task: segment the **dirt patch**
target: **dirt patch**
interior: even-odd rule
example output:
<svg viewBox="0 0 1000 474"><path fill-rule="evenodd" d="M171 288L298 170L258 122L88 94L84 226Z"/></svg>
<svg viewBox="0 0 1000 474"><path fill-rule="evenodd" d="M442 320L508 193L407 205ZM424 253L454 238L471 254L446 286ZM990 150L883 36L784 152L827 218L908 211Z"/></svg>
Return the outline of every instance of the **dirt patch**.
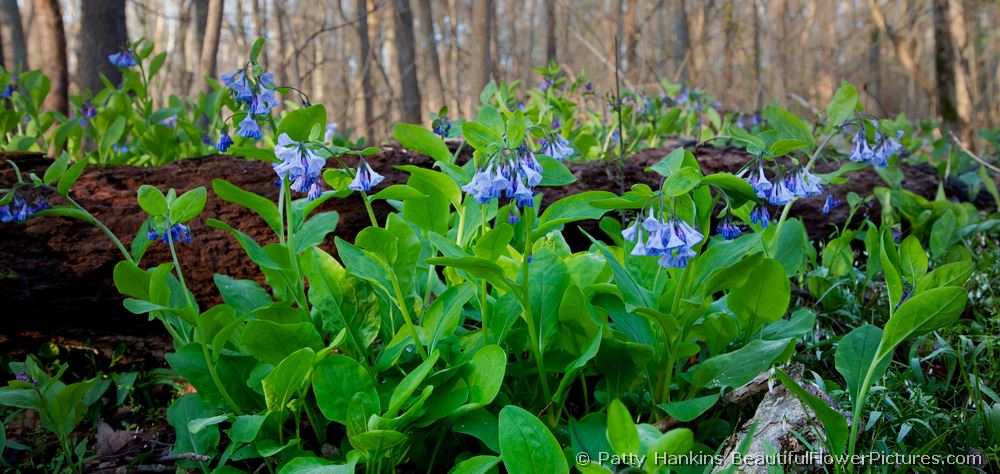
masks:
<svg viewBox="0 0 1000 474"><path fill-rule="evenodd" d="M82 222L65 218L32 219L27 225L0 224L0 291L5 297L4 315L0 321L0 333L10 337L0 339L0 352L13 341L58 336L84 341L114 343L128 336L164 338L161 324L125 312L112 281L112 269L121 257L114 245L97 229ZM278 189L273 183L275 176L268 163L225 156L211 156L184 160L156 168L113 167L88 169L73 190L73 197L118 235L128 246L145 218L135 200L135 191L142 184L185 191L201 185L211 190L211 179L223 178L244 189L276 200ZM203 308L221 302L212 279L215 273L262 281L259 271L229 234L207 227L203 218L218 218L263 243L277 240L270 228L254 213L225 202L210 193L203 217L190 224L194 242L179 245L179 258L189 285ZM569 165L578 181L567 186L543 189L547 204L567 195L588 190L619 191L619 185L602 160ZM372 166L386 176L383 186L405 182L408 175L391 167L404 164L431 167L431 158L388 145L380 154L368 158ZM335 235L350 241L369 222L361 200L353 197L328 200L320 209L337 211L341 217ZM641 183L658 186L658 176L643 171L684 142L671 141L663 148L642 151L626 160L624 172L626 186ZM842 222L847 213L843 207L829 215L822 215L823 196L797 201L792 214L802 218L813 237L827 236L829 222ZM739 148L705 148L696 151L704 173L738 170L748 158ZM936 190L936 178L930 166L906 166L904 187L930 198ZM832 191L842 200L850 190L865 195L873 187L884 183L874 171L867 169L853 175L848 183ZM41 156L12 156L24 173L42 174L49 161ZM171 260L164 245L157 243L151 247L141 263L146 267ZM567 236L573 248L586 248L588 242L577 231ZM381 221L390 210L389 206L379 201L374 210ZM0 170L0 187L14 181L9 169ZM322 247L334 252L332 234ZM583 228L595 234L596 223L583 223ZM163 343L147 349L161 355ZM834 164L819 164L820 171L832 168Z"/></svg>

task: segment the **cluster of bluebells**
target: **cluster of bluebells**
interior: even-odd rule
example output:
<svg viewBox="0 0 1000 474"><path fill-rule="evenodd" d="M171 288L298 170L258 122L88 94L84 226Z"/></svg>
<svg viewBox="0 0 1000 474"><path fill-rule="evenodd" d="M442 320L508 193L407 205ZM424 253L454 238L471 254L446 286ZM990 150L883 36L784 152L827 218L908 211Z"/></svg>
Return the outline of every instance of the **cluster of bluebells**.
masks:
<svg viewBox="0 0 1000 474"><path fill-rule="evenodd" d="M542 181L542 168L535 158L534 153L524 143L515 150L506 150L496 155L479 166L471 181L461 189L472 196L481 204L485 204L494 199L505 197L515 202L519 208L533 207L535 193L534 188Z"/></svg>
<svg viewBox="0 0 1000 474"><path fill-rule="evenodd" d="M38 381L29 376L24 370L20 370L17 374L15 379L18 381L32 384L34 385L38 385Z"/></svg>
<svg viewBox="0 0 1000 474"><path fill-rule="evenodd" d="M190 229L187 225L181 224L174 224L161 234L152 226L149 226L147 233L147 240L154 241L160 238L165 244L182 242L187 243L191 243L192 239Z"/></svg>
<svg viewBox="0 0 1000 474"><path fill-rule="evenodd" d="M82 103L80 108L78 112L79 116L78 122L83 126L87 125L90 119L97 115L97 111L93 104L89 101L84 100Z"/></svg>
<svg viewBox="0 0 1000 474"><path fill-rule="evenodd" d="M440 117L434 120L433 125L433 133L437 134L443 138L447 138L449 136L452 126L452 122L445 117Z"/></svg>
<svg viewBox="0 0 1000 474"><path fill-rule="evenodd" d="M895 154L903 150L903 147L899 141L904 135L904 131L899 131L895 138L886 136L881 133L876 126L875 139L874 145L869 145L865 131L863 126L859 126L854 138L854 147L850 156L850 160L856 162L865 162L874 166L883 167L888 166L888 159Z"/></svg>
<svg viewBox="0 0 1000 474"><path fill-rule="evenodd" d="M736 224L732 220L731 216L728 215L719 222L715 230L726 240L732 240L738 237L742 234L742 229Z"/></svg>
<svg viewBox="0 0 1000 474"><path fill-rule="evenodd" d="M20 196L14 196L11 202L5 205L0 205L0 223L4 223L17 222L22 223L36 213L50 207L45 197L40 195L31 200L26 200Z"/></svg>
<svg viewBox="0 0 1000 474"><path fill-rule="evenodd" d="M552 122L552 128L555 132L547 138L542 138L540 141L541 148L538 152L552 157L559 161L564 161L572 156L575 152L568 140L558 133L561 124L557 117Z"/></svg>
<svg viewBox="0 0 1000 474"><path fill-rule="evenodd" d="M133 67L137 65L137 62L131 50L126 49L108 56L109 61L114 65L118 67L127 68Z"/></svg>
<svg viewBox="0 0 1000 474"><path fill-rule="evenodd" d="M373 170L366 160L359 158L359 162L355 174L354 178L348 187L352 190L360 192L365 192L370 191L373 187L377 185L385 178Z"/></svg>
<svg viewBox="0 0 1000 474"><path fill-rule="evenodd" d="M832 195L827 195L822 211L824 214L828 214L834 209L838 207L842 204L842 201Z"/></svg>
<svg viewBox="0 0 1000 474"><path fill-rule="evenodd" d="M766 177L762 159L758 159L756 169L746 179L761 200L765 200L772 205L786 205L798 198L816 196L823 193L822 179L803 168L796 167L786 176L776 175L773 181ZM741 173L741 177L749 168Z"/></svg>
<svg viewBox="0 0 1000 474"><path fill-rule="evenodd" d="M304 143L294 141L286 133L282 133L279 137L274 149L275 156L281 161L273 164L273 168L279 180L289 179L291 191L308 193L309 200L317 198L322 194L322 185L321 174L326 161L320 157L309 147Z"/></svg>
<svg viewBox="0 0 1000 474"><path fill-rule="evenodd" d="M665 220L662 215L656 216L650 207L648 215L640 223L638 219L621 232L624 239L635 244L631 253L635 256L659 256L658 265L667 268L679 268L686 267L689 259L697 254L692 248L701 242L704 237L698 230L675 216Z"/></svg>
<svg viewBox="0 0 1000 474"><path fill-rule="evenodd" d="M677 217L664 220L662 216L656 217L651 207L648 215L641 223L637 220L622 232L624 238L636 244L630 254L637 256L659 256L658 265L669 268L680 268L686 266L688 259L696 255L693 249L704 237L698 230Z"/></svg>
<svg viewBox="0 0 1000 474"><path fill-rule="evenodd" d="M260 139L263 135L260 125L257 120L258 116L268 115L280 103L273 88L274 84L274 77L272 73L266 71L254 80L245 69L221 76L222 81L231 91L236 100L245 104L245 117L239 123L236 135L247 138ZM224 153L232 144L232 140L224 127L217 148Z"/></svg>

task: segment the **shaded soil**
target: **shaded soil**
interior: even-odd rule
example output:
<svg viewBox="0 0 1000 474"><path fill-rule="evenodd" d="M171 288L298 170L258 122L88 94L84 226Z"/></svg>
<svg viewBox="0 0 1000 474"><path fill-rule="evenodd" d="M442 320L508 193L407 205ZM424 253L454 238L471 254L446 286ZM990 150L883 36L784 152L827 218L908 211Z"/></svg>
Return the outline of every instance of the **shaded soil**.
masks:
<svg viewBox="0 0 1000 474"><path fill-rule="evenodd" d="M107 353L126 340L130 350L149 354L157 360L170 345L160 324L125 312L111 278L114 265L121 259L117 249L98 229L79 221L63 218L31 219L26 225L0 223L0 294L4 295L5 307L0 322L0 354L29 350L46 340L86 342ZM267 163L225 156L211 156L184 160L156 168L113 167L87 169L74 188L73 197L118 235L127 247L146 217L136 204L135 191L142 184L185 191L201 185L211 190L211 179L223 178L244 189L275 199L274 173ZM211 277L216 273L262 281L259 272L230 234L205 226L204 218L218 218L263 243L277 240L270 228L252 212L222 201L211 192L203 216L190 224L194 242L179 245L179 258L189 285L203 308L221 302ZM569 165L578 181L560 188L543 188L545 204L584 190L619 191L619 182L608 170L615 167L600 160ZM341 217L336 232L329 236L323 248L333 253L333 235L350 240L369 222L361 200L355 197L328 200L320 209L337 211ZM407 163L430 168L432 159L389 145L379 154L368 159L372 166L387 177L382 186L405 182L408 175L391 167ZM794 205L792 214L802 218L813 237L827 236L829 223L846 220L846 205L828 215L822 214L823 196L801 200ZM657 175L643 171L682 143L674 140L661 149L644 150L626 160L624 175L626 187L641 182L656 187L659 181ZM736 171L748 160L744 151L732 148L702 148L696 152L704 172ZM932 198L938 184L932 168L926 165L905 167L904 186L917 194ZM849 191L864 195L884 181L868 168L853 175L847 184L838 186L832 192L843 200ZM49 161L41 156L13 156L23 173L42 174ZM165 245L153 244L142 261L145 267L171 260ZM588 243L579 232L571 231L566 236L573 248L586 248ZM0 173L0 188L13 182L13 173L6 167ZM376 202L375 211L381 222L391 209L383 202ZM596 223L584 223L582 227L597 236ZM825 171L835 166L820 164L817 169Z"/></svg>

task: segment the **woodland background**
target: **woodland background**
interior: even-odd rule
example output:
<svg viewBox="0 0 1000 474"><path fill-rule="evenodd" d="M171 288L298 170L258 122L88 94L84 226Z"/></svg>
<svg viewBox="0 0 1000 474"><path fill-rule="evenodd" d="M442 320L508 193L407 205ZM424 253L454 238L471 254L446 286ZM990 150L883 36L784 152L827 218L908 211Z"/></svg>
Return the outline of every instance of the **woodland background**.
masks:
<svg viewBox="0 0 1000 474"><path fill-rule="evenodd" d="M376 142L384 141L393 122L427 122L429 113L447 104L453 118L467 115L482 86L492 79L507 81L523 80L529 88L537 86L542 77L534 68L555 60L572 79L584 73L600 97L614 90L616 63L625 89L658 95L660 78L697 86L714 94L723 109L749 112L775 101L800 110L827 103L842 78L861 86L866 110L883 117L904 113L913 118L939 118L971 139L971 130L1000 126L1000 3L994 0L473 0L328 0L306 1L227 0L0 0L0 45L5 69L40 68L53 80L46 106L69 114L67 95L101 88L100 73L115 83L118 72L106 59L130 40L144 36L169 53L167 65L153 85L153 96L162 102L171 95L196 95L208 87L202 76L218 77L239 67L255 37L267 37L263 62L281 85L299 86L316 103L324 103L341 131L350 128ZM588 105L595 110L604 110L598 98Z"/></svg>

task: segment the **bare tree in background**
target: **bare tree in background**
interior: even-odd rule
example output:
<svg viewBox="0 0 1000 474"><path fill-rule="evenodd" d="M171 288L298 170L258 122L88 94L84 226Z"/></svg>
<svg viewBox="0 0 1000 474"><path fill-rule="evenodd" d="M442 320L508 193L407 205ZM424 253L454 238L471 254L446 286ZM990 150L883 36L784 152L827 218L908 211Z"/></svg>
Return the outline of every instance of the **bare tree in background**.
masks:
<svg viewBox="0 0 1000 474"><path fill-rule="evenodd" d="M413 123L422 123L422 117L420 90L418 81L415 48L415 38L413 28L413 16L409 0L395 0L394 18L395 36L397 47L398 72L400 76L401 90L402 119L406 122Z"/></svg>
<svg viewBox="0 0 1000 474"><path fill-rule="evenodd" d="M209 3L204 40L201 47L198 75L200 77L216 77L217 57L220 39L223 9L223 0L210 0ZM203 86L205 91L210 90L207 80Z"/></svg>
<svg viewBox="0 0 1000 474"><path fill-rule="evenodd" d="M670 10L671 26L675 33L674 41L671 42L671 54L678 80L683 81L687 76L687 65L689 61L690 43L690 37L687 13L686 8L686 0L670 0Z"/></svg>
<svg viewBox="0 0 1000 474"><path fill-rule="evenodd" d="M545 59L547 64L557 60L557 46L556 27L557 23L556 16L556 0L541 0L545 5L545 19L546 39L545 45L546 51Z"/></svg>
<svg viewBox="0 0 1000 474"><path fill-rule="evenodd" d="M959 113L956 82L956 76L959 72L954 69L956 54L952 40L950 4L948 0L932 0L932 10L934 41L934 66L939 110L944 126L957 132L963 139L968 126L967 117L964 117Z"/></svg>
<svg viewBox="0 0 1000 474"><path fill-rule="evenodd" d="M28 66L27 52L22 27L20 11L16 0L0 0L0 45L2 45L2 66L8 70L15 70Z"/></svg>
<svg viewBox="0 0 1000 474"><path fill-rule="evenodd" d="M98 91L104 87L99 75L104 74L113 84L120 83L121 71L107 59L109 55L121 50L129 42L126 29L125 0L89 0L85 8L81 9L79 38L77 42L77 61L75 75L75 85L82 90Z"/></svg>
<svg viewBox="0 0 1000 474"><path fill-rule="evenodd" d="M445 93L437 44L437 40L434 28L434 15L431 0L418 0L418 6L420 13L420 29L423 42L423 66L427 80L428 91L430 105L433 110L445 104Z"/></svg>
<svg viewBox="0 0 1000 474"><path fill-rule="evenodd" d="M479 93L491 79L493 74L493 65L491 44L493 35L492 30L495 6L493 0L473 0L472 32L479 36L475 41L477 47L474 51L474 60L471 64L471 81L470 88L467 98L468 102L467 111L473 110L478 101Z"/></svg>
<svg viewBox="0 0 1000 474"><path fill-rule="evenodd" d="M28 53L29 63L32 68L42 70L51 82L51 89L43 104L43 109L58 111L64 114L68 114L68 87L69 83L68 72L66 39L61 10L59 0L34 0L32 4L32 19L29 29Z"/></svg>
<svg viewBox="0 0 1000 474"><path fill-rule="evenodd" d="M374 91L371 80L371 69L372 57L369 42L367 0L355 0L358 30L359 48L358 62L359 64L362 95L363 121L363 128L362 132L369 142L373 142L374 138L372 129L374 118L373 103Z"/></svg>

